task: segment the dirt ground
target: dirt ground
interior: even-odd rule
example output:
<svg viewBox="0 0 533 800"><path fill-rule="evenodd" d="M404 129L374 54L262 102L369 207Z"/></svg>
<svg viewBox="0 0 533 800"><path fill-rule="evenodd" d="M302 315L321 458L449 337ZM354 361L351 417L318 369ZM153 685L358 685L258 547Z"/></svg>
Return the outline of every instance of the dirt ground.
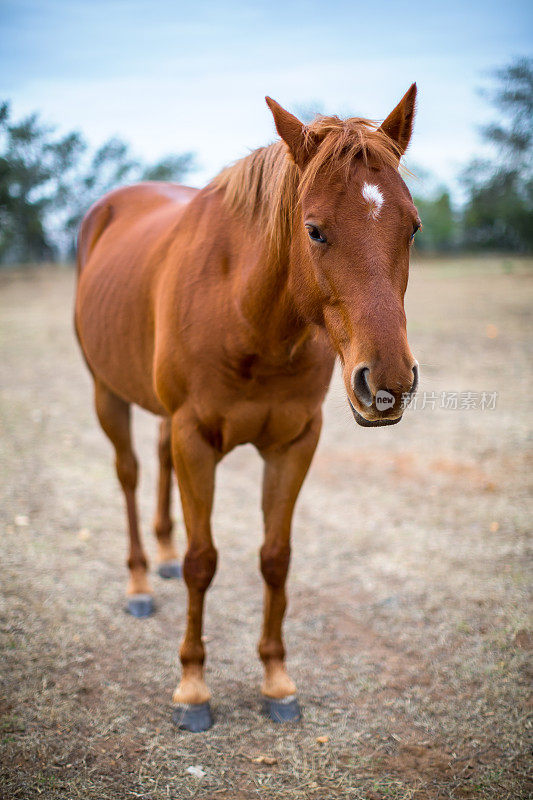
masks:
<svg viewBox="0 0 533 800"><path fill-rule="evenodd" d="M408 296L409 340L423 372L420 392L436 393L436 406L409 410L399 426L374 430L355 426L337 376L327 399L322 440L296 510L286 638L289 669L299 688L304 720L295 726L276 726L261 715L259 688L261 669L256 654L262 596L257 554L261 539L259 456L248 446L233 452L219 468L214 526L220 565L206 603L207 676L217 723L207 734L179 732L170 721L170 698L178 677L178 648L184 625L184 583L153 578L158 613L142 621L124 614L126 544L122 501L113 471L110 447L92 415L90 382L73 337L71 322L73 271L63 267L6 271L0 275L1 397L1 748L0 797L5 798L111 798L247 800L254 798L379 800L383 798L522 798L530 796L531 725L528 662L533 639L528 615L529 427L531 408L531 318L533 262L496 258L483 263L475 260L426 262L414 265ZM150 526L154 507L156 422L140 411L135 416L136 442L143 472L140 504L149 553L156 555ZM440 409L441 392L481 392L498 392L496 408ZM182 510L174 503L178 543L183 551Z"/></svg>

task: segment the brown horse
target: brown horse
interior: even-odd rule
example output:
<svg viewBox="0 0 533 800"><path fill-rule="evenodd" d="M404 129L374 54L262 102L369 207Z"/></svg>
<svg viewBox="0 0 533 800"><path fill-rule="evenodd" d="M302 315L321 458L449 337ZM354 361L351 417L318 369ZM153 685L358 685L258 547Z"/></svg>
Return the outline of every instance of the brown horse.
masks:
<svg viewBox="0 0 533 800"><path fill-rule="evenodd" d="M171 534L170 504L172 464L177 475L187 535L183 574L188 591L188 617L181 649L182 678L173 696L175 723L189 730L206 730L212 723L203 671L202 617L205 593L215 573L217 558L210 527L216 465L235 446L252 442L264 460L263 506L265 537L259 558L265 585L264 618L259 651L265 670L262 692L267 713L277 722L300 717L295 685L286 671L282 634L293 508L317 445L321 426L321 406L329 384L336 354L340 357L348 400L359 425L394 425L402 416L402 395L416 390L417 366L408 345L403 301L408 279L410 243L421 223L408 190L399 173L399 162L411 138L416 92L414 84L380 127L360 118L319 117L307 126L267 97L281 141L255 151L221 173L203 190L161 183L147 183L110 192L91 208L81 226L78 255L79 276L75 316L77 336L94 380L96 413L116 452L116 470L125 496L129 529L129 612L144 617L153 610L146 558L139 532L136 505L137 463L130 436L130 407L132 402L162 417L159 447L160 473L155 528L162 576L180 574Z"/></svg>

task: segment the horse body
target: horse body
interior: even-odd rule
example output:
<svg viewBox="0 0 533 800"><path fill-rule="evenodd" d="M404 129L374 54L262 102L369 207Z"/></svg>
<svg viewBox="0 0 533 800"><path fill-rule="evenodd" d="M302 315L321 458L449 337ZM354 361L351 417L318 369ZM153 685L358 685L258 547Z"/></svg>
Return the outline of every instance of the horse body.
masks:
<svg viewBox="0 0 533 800"><path fill-rule="evenodd" d="M223 207L220 198L185 187L175 187L175 197L167 185L154 183L126 188L106 195L87 216L87 236L102 214L109 219L81 268L75 321L83 350L93 373L122 399L160 415L171 414L187 405L204 432L222 454L239 444L250 443L264 449L271 442L282 444L296 437L316 412L328 387L335 356L326 336L300 325L293 332L277 322L274 336L260 324L246 320L239 295L246 295L251 273L267 271L252 235L244 236ZM206 249L203 227L208 226L215 245ZM270 317L276 315L275 302L268 309Z"/></svg>
<svg viewBox="0 0 533 800"><path fill-rule="evenodd" d="M115 447L117 473L124 492L129 526L129 611L140 617L152 612L152 602L136 509L137 462L132 448L129 413L133 403L162 417L159 447L160 472L155 527L162 576L177 573L170 509L172 465L178 478L188 542L182 570L189 593L187 628L181 648L182 679L174 695L180 725L194 731L210 725L209 693L203 677L204 648L201 638L204 595L215 572L217 556L210 525L216 464L238 444L253 443L264 459L263 506L265 537L260 559L265 586L265 612L259 650L266 674L261 689L275 720L299 716L294 685L286 671L281 629L286 604L285 585L289 564L291 516L320 435L322 402L330 382L335 356L340 354L350 407L360 425L393 424L401 417L400 396L416 384L416 367L407 345L403 300L407 279L409 234L418 217L396 167L410 136L414 98L413 87L376 134L365 121L353 120L351 127L337 120L307 129L272 101L268 101L283 142L261 149L223 173L203 190L150 182L107 194L87 214L80 232L78 254L79 276L75 315L77 335L95 383L95 406L101 425ZM377 391L386 387L391 405L384 410L376 404ZM380 220L383 201L392 207ZM342 175L330 167L342 161Z"/></svg>

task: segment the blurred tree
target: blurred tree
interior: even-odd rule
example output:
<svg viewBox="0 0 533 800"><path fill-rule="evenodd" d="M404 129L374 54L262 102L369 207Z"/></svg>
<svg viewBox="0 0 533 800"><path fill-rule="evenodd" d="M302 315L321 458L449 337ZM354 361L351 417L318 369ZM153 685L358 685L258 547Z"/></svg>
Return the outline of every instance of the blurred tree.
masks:
<svg viewBox="0 0 533 800"><path fill-rule="evenodd" d="M417 250L428 252L443 252L453 250L457 245L457 218L453 209L449 192L444 186L432 197L413 197L422 221L422 229L416 239L416 246Z"/></svg>
<svg viewBox="0 0 533 800"><path fill-rule="evenodd" d="M132 156L128 145L116 138L108 140L91 155L87 144L79 133L75 132L60 138L53 138L53 130L41 124L35 114L18 123L11 123L8 103L0 103L0 263L50 260L59 257L72 257L75 247L75 240L80 221L91 204L109 190L141 180L180 180L195 167L192 153L169 156L151 165L144 165Z"/></svg>
<svg viewBox="0 0 533 800"><path fill-rule="evenodd" d="M195 160L192 153L183 153L185 154L168 156L150 166L144 168L141 176L141 180L152 181L175 181L194 169L195 164Z"/></svg>
<svg viewBox="0 0 533 800"><path fill-rule="evenodd" d="M426 252L448 252L458 247L458 228L459 213L453 207L449 189L424 167L418 165L411 167L405 178L422 221L422 229L415 239L416 250Z"/></svg>
<svg viewBox="0 0 533 800"><path fill-rule="evenodd" d="M483 139L491 146L495 154L493 159L474 159L463 172L462 178L468 197L464 210L464 240L466 245L472 247L529 252L533 251L533 60L524 58L494 72L496 84L492 89L484 93L498 112L498 122L485 126L481 131Z"/></svg>
<svg viewBox="0 0 533 800"><path fill-rule="evenodd" d="M40 261L51 258L54 253L54 245L45 225L46 216L56 201L57 189L55 178L64 170L68 170L79 155L84 146L78 134L71 134L55 141L50 141L50 130L39 123L38 116L32 115L17 124L9 124L9 104L3 103L0 107L0 139L2 147L0 154L0 261L11 260L35 260Z"/></svg>

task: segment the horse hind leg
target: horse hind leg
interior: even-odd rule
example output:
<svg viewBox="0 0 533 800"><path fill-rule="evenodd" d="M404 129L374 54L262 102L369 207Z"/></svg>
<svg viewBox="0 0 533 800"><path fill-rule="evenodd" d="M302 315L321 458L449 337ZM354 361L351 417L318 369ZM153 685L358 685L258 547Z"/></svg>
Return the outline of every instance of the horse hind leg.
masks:
<svg viewBox="0 0 533 800"><path fill-rule="evenodd" d="M157 542L159 563L158 570L159 575L165 579L181 577L181 565L178 559L178 555L172 540L173 523L171 517L172 473L171 432L171 418L164 418L160 424L160 429L158 446L159 474L156 512L154 522L154 530Z"/></svg>
<svg viewBox="0 0 533 800"><path fill-rule="evenodd" d="M115 462L117 475L125 497L129 537L129 551L127 563L129 570L129 579L127 589L128 602L127 611L137 617L145 617L150 615L154 609L152 594L147 575L148 564L141 540L136 502L136 491L138 476L138 466L136 457L132 447L130 413L130 405L120 398L99 381L95 379L95 407L102 428L115 448Z"/></svg>

